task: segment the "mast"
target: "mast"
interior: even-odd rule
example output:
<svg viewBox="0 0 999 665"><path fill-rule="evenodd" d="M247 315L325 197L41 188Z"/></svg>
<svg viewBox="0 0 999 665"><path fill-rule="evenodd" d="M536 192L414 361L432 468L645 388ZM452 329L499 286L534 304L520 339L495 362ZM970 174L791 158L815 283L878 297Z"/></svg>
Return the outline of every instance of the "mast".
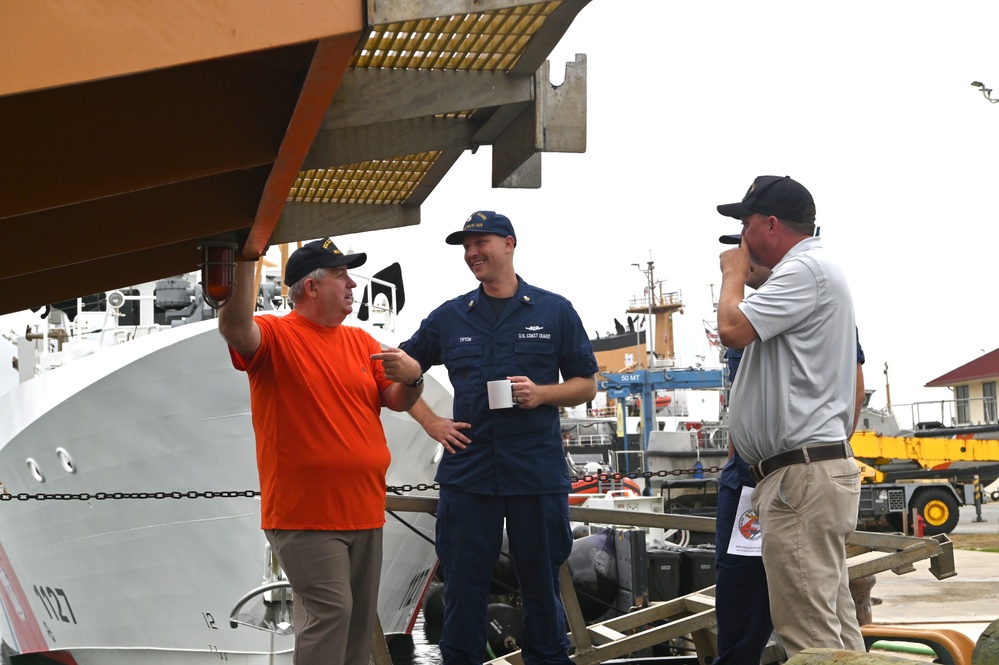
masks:
<svg viewBox="0 0 999 665"><path fill-rule="evenodd" d="M639 360L640 367L647 368L658 363L671 366L675 358L675 354L672 317L674 313L684 313L681 292L664 292L662 286L663 280L657 283L654 277L654 263L650 258L644 271L638 264L634 264L647 278L648 283L644 298L633 298L627 310L628 313L647 314L650 321L649 339L655 341L650 343L653 362Z"/></svg>
<svg viewBox="0 0 999 665"><path fill-rule="evenodd" d="M890 390L890 386L888 378L888 364L889 363L885 362L883 371L885 378L885 385L887 405L886 406L886 411L891 412L892 409L891 404Z"/></svg>

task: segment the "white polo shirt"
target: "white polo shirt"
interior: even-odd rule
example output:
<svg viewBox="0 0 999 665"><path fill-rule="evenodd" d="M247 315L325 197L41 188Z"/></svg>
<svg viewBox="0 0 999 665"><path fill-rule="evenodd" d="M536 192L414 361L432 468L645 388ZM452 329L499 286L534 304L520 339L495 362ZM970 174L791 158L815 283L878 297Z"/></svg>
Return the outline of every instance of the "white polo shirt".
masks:
<svg viewBox="0 0 999 665"><path fill-rule="evenodd" d="M730 434L737 451L750 464L779 453L806 445L845 441L852 430L856 395L857 344L853 302L845 275L838 265L828 258L819 238L805 238L793 247L775 267L768 281L739 304L760 338L745 349L731 393Z"/></svg>

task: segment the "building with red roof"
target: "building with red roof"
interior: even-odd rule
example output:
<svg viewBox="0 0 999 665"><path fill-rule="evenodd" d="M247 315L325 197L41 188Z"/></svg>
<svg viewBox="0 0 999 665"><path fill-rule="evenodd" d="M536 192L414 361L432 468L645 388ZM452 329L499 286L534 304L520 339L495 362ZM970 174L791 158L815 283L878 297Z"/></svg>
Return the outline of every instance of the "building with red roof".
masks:
<svg viewBox="0 0 999 665"><path fill-rule="evenodd" d="M995 349L926 383L925 387L945 387L953 389L955 405L954 425L993 424L997 422L996 400L997 394L997 380L999 380L999 349Z"/></svg>

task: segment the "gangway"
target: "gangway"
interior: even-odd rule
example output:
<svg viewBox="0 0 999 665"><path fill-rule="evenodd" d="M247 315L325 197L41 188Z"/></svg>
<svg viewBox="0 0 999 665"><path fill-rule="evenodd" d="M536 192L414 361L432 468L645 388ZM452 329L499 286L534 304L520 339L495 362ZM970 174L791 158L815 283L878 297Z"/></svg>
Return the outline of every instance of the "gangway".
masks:
<svg viewBox="0 0 999 665"><path fill-rule="evenodd" d="M717 655L716 618L714 608L714 585L668 601L652 602L627 614L587 626L583 620L567 566L563 565L560 574L563 603L571 632L570 638L576 652L569 657L579 665L590 665L624 657L647 648L689 635L694 644L699 662L711 662ZM930 570L938 580L955 575L952 543L944 534L929 539L892 534L854 532L847 540L847 555L851 558L869 554L874 556L849 566L850 579L854 580L890 570L900 575L914 571L913 563L927 558L931 560ZM576 508L570 507L570 519L577 520L580 512L592 513L587 518L622 521L633 518L636 526L656 526L668 528L686 528L696 530L714 519L710 518ZM520 651L488 661L488 665L523 665ZM616 512L617 516L595 514Z"/></svg>
<svg viewBox="0 0 999 665"><path fill-rule="evenodd" d="M570 630L570 637L575 651L571 658L578 665L590 665L625 656L631 653L687 635L693 640L700 662L708 662L717 655L714 630L717 625L714 608L714 586L708 587L668 601L644 601L627 614L586 626L572 583L568 566L563 564L560 574L563 601ZM914 562L930 559L930 572L939 580L955 576L953 544L944 534L924 538L901 535L856 531L847 538L850 579L854 580L889 571L899 575L915 571ZM574 522L612 524L625 526L715 532L714 518L569 506L569 519ZM436 513L438 499L431 497L391 496L387 497L387 511ZM516 651L490 661L489 665L523 665L520 652ZM391 665L385 658L388 652L375 648L375 665ZM384 643L383 635L376 635L376 643Z"/></svg>

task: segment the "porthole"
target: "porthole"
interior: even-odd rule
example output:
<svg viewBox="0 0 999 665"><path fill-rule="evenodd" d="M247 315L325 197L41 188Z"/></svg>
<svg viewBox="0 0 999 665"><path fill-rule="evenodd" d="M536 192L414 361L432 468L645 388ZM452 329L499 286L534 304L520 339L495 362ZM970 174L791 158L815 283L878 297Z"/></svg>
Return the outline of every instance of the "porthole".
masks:
<svg viewBox="0 0 999 665"><path fill-rule="evenodd" d="M56 453L61 465L67 472L72 474L76 472L75 466L71 456L65 448L60 447L56 449Z"/></svg>
<svg viewBox="0 0 999 665"><path fill-rule="evenodd" d="M37 463L33 458L28 458L26 461L29 470L34 477L38 482L44 482L45 480L44 474L41 472L40 468Z"/></svg>

